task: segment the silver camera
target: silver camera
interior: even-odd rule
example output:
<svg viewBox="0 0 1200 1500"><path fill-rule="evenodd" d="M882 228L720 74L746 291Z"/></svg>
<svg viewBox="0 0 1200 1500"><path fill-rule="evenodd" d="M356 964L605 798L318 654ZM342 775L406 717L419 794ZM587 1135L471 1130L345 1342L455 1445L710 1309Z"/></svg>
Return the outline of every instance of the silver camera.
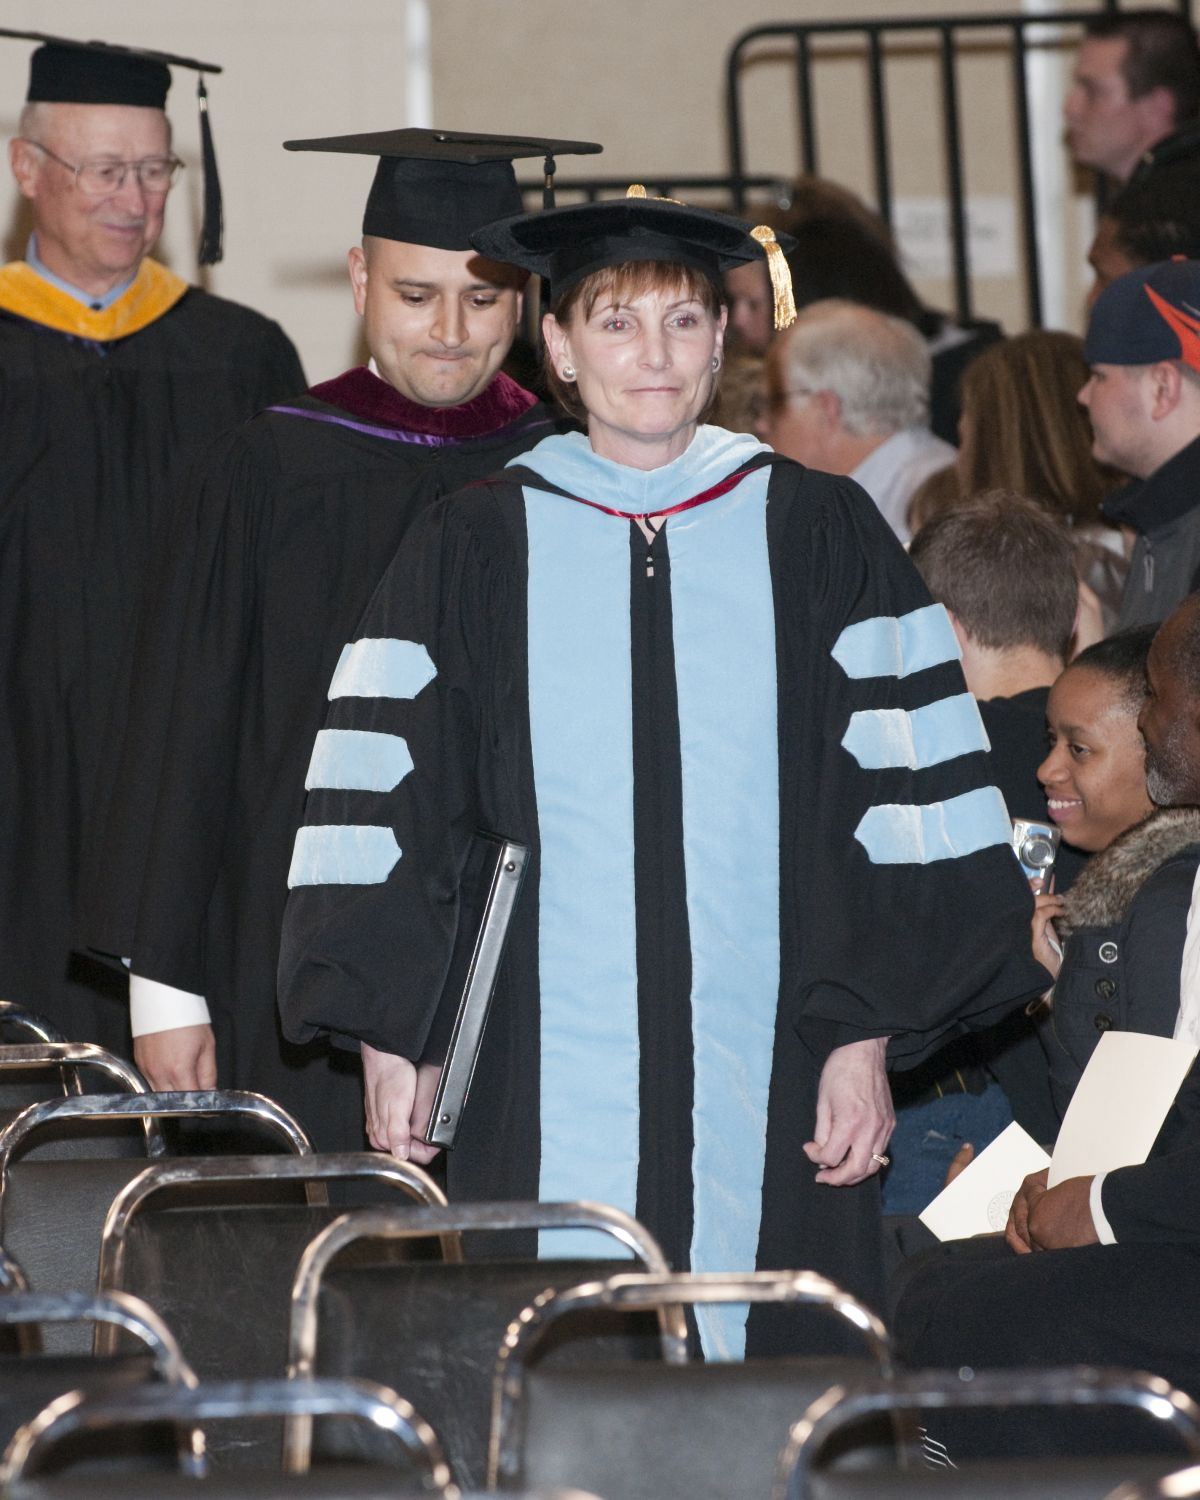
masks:
<svg viewBox="0 0 1200 1500"><path fill-rule="evenodd" d="M1061 836L1059 828L1047 823L1014 817L1012 821L1012 846L1027 880L1041 879L1040 890L1045 891L1054 866Z"/></svg>

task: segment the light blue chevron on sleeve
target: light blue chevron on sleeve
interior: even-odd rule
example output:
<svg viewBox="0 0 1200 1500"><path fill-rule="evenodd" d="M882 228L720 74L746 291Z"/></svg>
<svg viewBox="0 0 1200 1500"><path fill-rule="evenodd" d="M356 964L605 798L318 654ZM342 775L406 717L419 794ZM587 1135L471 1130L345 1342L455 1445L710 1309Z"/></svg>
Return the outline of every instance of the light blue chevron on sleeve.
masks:
<svg viewBox="0 0 1200 1500"><path fill-rule="evenodd" d="M414 765L406 740L394 734L355 730L323 729L317 735L305 783L307 790L314 788L390 792L413 770Z"/></svg>
<svg viewBox="0 0 1200 1500"><path fill-rule="evenodd" d="M961 651L945 609L941 604L932 604L899 616L878 616L844 627L831 653L851 679L860 679L885 676L903 678L935 666L960 659Z"/></svg>
<svg viewBox="0 0 1200 1500"><path fill-rule="evenodd" d="M854 834L874 864L927 864L942 860L961 858L993 845L1010 845L1011 827L1002 795L996 787L988 786L933 804L881 804L867 809Z"/></svg>
<svg viewBox="0 0 1200 1500"><path fill-rule="evenodd" d="M297 833L288 881L289 889L302 886L360 884L382 884L402 855L391 827L374 825L315 825L301 828Z"/></svg>
<svg viewBox="0 0 1200 1500"><path fill-rule="evenodd" d="M364 638L344 646L328 692L328 700L350 697L404 699L414 698L436 675L436 669L425 647L420 643L390 638Z"/></svg>
<svg viewBox="0 0 1200 1500"><path fill-rule="evenodd" d="M898 708L860 710L851 716L842 744L863 769L907 768L913 770L924 769L972 752L987 751L990 746L976 701L970 693L964 693L909 711Z"/></svg>

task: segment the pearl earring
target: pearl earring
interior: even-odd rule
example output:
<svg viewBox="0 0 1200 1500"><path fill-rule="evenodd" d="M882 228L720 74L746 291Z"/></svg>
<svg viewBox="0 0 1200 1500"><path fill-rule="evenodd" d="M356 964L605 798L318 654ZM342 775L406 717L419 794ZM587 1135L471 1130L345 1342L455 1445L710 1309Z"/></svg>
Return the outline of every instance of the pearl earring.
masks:
<svg viewBox="0 0 1200 1500"><path fill-rule="evenodd" d="M721 363L721 359L719 355L714 355L712 361L712 369L715 374L720 369Z"/></svg>
<svg viewBox="0 0 1200 1500"><path fill-rule="evenodd" d="M562 378L567 381L573 381L576 377L576 372L574 367L568 364L563 366L562 373Z"/></svg>

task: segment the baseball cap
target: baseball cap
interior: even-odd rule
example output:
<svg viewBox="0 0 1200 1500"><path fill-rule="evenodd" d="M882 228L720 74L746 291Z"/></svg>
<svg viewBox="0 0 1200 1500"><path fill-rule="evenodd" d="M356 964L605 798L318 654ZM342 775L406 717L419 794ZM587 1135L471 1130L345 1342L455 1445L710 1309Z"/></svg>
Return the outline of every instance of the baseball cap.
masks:
<svg viewBox="0 0 1200 1500"><path fill-rule="evenodd" d="M1133 270L1115 279L1101 293L1093 308L1084 345L1084 356L1089 364L1144 365L1175 359L1200 372L1200 260L1178 257Z"/></svg>

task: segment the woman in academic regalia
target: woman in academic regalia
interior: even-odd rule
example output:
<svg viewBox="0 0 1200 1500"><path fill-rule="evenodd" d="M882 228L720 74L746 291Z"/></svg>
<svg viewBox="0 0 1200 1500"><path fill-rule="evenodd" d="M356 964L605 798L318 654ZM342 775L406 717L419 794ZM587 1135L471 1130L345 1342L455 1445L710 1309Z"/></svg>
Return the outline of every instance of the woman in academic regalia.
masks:
<svg viewBox="0 0 1200 1500"><path fill-rule="evenodd" d="M439 1001L458 920L457 884L473 829L486 828L528 844L533 854L448 1180L453 1198L601 1199L642 1217L677 1267L709 1271L810 1266L879 1301L878 1180L892 1123L883 1058L918 1058L963 1017L997 1015L1046 985L1028 950L1029 909L975 703L964 690L953 633L868 498L851 482L805 471L748 437L701 425L723 357L722 272L767 253L787 318L786 268L770 231L644 194L500 221L472 237L482 253L548 277L552 296L544 327L550 378L587 430L544 440L497 476L434 507L407 538L342 659L310 773L306 824L297 837L280 975L284 1027L297 1041L324 1031L362 1044L369 1132L377 1147L428 1160L418 1142L441 1059ZM821 1320L741 1308L700 1310L705 1351L723 1355L822 1344ZM554 1238L554 1254L591 1251Z"/></svg>

